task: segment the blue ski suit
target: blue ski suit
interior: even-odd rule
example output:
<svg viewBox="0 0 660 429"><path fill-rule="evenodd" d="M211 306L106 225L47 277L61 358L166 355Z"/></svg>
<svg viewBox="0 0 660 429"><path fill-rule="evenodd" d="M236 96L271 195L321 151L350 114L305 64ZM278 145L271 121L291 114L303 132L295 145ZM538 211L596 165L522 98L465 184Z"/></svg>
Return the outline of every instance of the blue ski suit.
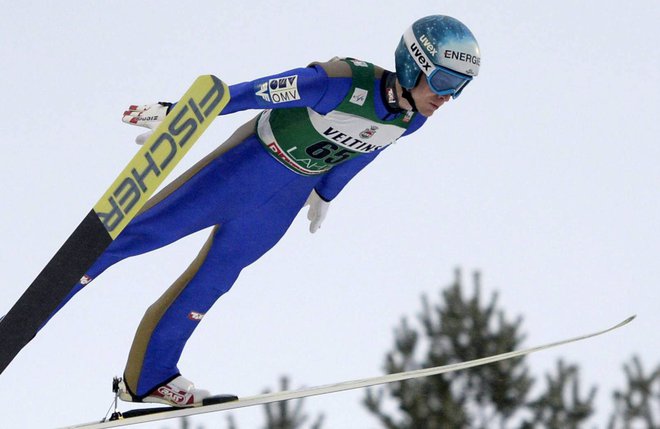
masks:
<svg viewBox="0 0 660 429"><path fill-rule="evenodd" d="M231 100L221 115L248 109L265 109L259 116L238 129L226 142L153 197L90 269L62 305L89 282L118 261L162 247L201 229L212 228L211 235L192 264L147 311L138 328L129 356L124 376L128 388L137 399L145 397L156 388L180 375L177 364L186 342L214 302L231 288L242 269L257 260L280 240L314 189L326 202L334 199L350 179L374 159L386 145L368 145L369 140L397 121L404 136L415 131L425 122L425 116L393 107L393 74L373 65L357 60L333 60L230 86ZM346 122L364 127L358 120L370 115L371 123L354 138L332 127ZM322 137L305 150L309 157L300 156L301 136L311 136L316 132ZM330 126L322 129L316 126L327 118L334 118ZM282 145L271 145L269 139L274 136Z"/></svg>

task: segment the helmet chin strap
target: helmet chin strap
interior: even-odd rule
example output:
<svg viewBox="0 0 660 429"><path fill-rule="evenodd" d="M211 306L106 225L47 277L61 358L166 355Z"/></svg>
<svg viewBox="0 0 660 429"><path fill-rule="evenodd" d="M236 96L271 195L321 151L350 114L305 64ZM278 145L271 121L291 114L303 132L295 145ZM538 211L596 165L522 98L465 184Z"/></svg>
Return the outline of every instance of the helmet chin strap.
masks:
<svg viewBox="0 0 660 429"><path fill-rule="evenodd" d="M400 111L407 110L400 106L398 93L397 92L397 75L394 73L388 73L383 81L384 87L385 100L392 111ZM402 90L402 96L411 106L413 112L418 112L416 105L411 93L399 84Z"/></svg>
<svg viewBox="0 0 660 429"><path fill-rule="evenodd" d="M412 109L412 111L417 112L418 112L415 101L410 91L402 86L402 95L405 100L411 105Z"/></svg>

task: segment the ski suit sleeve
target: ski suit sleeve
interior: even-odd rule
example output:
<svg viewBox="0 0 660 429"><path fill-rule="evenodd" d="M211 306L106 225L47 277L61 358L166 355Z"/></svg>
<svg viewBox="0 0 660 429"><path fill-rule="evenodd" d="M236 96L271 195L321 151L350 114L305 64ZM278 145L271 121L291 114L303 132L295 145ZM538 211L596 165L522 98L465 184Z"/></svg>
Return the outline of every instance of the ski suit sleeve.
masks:
<svg viewBox="0 0 660 429"><path fill-rule="evenodd" d="M327 173L323 177L315 187L316 191L322 199L328 202L332 201L342 190L352 178L376 158L381 151L377 151L367 154L365 154L347 162L338 165L334 167Z"/></svg>
<svg viewBox="0 0 660 429"><path fill-rule="evenodd" d="M221 115L225 115L240 111L251 109L269 109L303 107L315 107L324 96L328 88L329 78L323 68L317 65L303 68L297 68L280 73L229 86L231 97L229 104L222 110Z"/></svg>

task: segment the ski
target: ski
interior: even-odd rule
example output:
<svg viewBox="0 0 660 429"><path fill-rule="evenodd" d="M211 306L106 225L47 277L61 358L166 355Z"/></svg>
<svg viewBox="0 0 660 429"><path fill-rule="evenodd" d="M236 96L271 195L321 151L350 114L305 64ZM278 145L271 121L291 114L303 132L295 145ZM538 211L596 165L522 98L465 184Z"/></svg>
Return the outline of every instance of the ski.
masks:
<svg viewBox="0 0 660 429"><path fill-rule="evenodd" d="M449 372L456 371L523 356L536 352L595 337L615 330L631 322L636 316L632 316L607 329L576 337L521 350L504 353L474 360L435 367L348 381L292 391L285 391L242 398L220 403L189 408L161 408L162 411L151 411L146 414L140 414L140 410L123 412L123 419L90 423L65 427L60 429L102 429L143 423L200 414L241 408L264 404L333 393L383 384L436 375Z"/></svg>
<svg viewBox="0 0 660 429"><path fill-rule="evenodd" d="M230 97L228 88L217 76L203 75L198 77L165 119L155 130L117 178L11 309L0 321L0 374L20 351L37 333L84 274L138 212L152 194L226 105Z"/></svg>
<svg viewBox="0 0 660 429"><path fill-rule="evenodd" d="M157 414L182 409L179 407L160 406L162 407L143 408L130 410L122 413L114 413L110 420L128 419L143 416ZM202 407L217 404L230 402L238 400L237 396L231 395L217 395L204 399Z"/></svg>

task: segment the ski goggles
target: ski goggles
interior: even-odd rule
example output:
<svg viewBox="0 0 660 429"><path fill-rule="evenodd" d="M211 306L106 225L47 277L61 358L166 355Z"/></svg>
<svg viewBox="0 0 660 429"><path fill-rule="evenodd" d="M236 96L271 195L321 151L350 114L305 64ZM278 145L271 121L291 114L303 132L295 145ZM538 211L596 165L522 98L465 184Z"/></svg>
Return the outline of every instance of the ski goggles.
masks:
<svg viewBox="0 0 660 429"><path fill-rule="evenodd" d="M430 74L426 76L430 88L436 95L450 95L454 98L458 97L462 91L472 79L472 77L467 75L462 74L441 66L437 66Z"/></svg>

